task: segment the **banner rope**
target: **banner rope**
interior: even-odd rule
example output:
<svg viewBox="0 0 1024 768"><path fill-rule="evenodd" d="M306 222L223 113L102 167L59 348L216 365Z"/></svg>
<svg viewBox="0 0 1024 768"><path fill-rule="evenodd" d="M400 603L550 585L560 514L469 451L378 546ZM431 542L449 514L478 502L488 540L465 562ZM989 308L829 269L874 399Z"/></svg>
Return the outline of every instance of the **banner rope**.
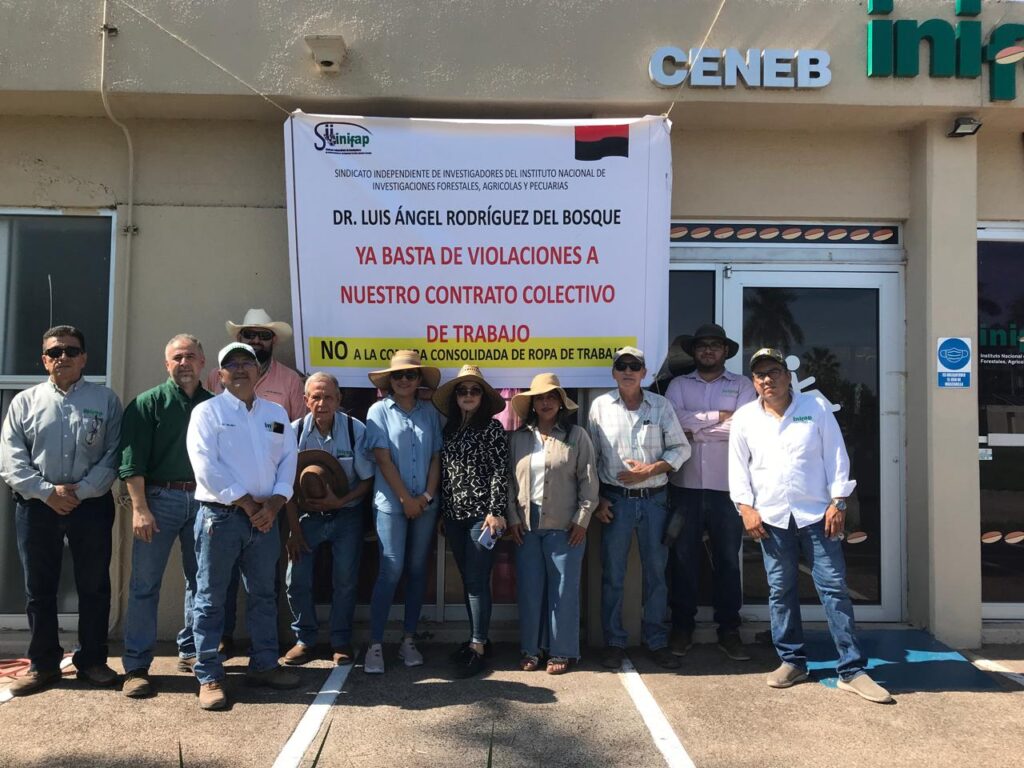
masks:
<svg viewBox="0 0 1024 768"><path fill-rule="evenodd" d="M722 0L712 20L697 52L698 56L703 51L712 32L726 4L726 0ZM672 110L681 97L677 95L670 105L666 112L662 116L666 118L670 116ZM678 90L682 88L683 82L674 87Z"/></svg>
<svg viewBox="0 0 1024 768"><path fill-rule="evenodd" d="M157 21L125 0L113 0L111 1L126 8L148 22L167 35L227 75L252 92L260 97L285 114L290 116L292 112L256 88L204 53L179 35L166 28Z"/></svg>

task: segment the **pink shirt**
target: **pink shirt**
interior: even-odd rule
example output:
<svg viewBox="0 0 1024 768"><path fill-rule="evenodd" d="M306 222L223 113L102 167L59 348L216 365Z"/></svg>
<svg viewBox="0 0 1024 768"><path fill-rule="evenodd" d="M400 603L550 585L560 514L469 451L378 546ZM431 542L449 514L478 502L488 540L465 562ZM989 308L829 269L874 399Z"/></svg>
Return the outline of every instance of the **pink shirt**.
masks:
<svg viewBox="0 0 1024 768"><path fill-rule="evenodd" d="M257 396L280 405L286 410L289 419L293 421L304 416L307 410L305 406L303 378L294 370L272 359L268 370L257 382L255 392ZM216 395L223 391L219 378L219 369L215 368L207 377L207 388Z"/></svg>
<svg viewBox="0 0 1024 768"><path fill-rule="evenodd" d="M719 423L720 410L734 411L744 404L756 400L756 393L750 379L725 370L715 381L707 382L694 371L671 380L665 396L670 401L683 428L690 437L692 452L690 458L669 478L672 484L683 488L728 491L728 444L732 418Z"/></svg>

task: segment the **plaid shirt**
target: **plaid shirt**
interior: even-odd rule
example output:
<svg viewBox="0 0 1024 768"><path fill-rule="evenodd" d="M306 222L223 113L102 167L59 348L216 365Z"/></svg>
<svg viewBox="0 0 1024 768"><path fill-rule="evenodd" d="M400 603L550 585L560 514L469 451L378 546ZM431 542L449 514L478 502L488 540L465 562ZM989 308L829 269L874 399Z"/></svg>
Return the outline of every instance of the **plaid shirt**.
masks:
<svg viewBox="0 0 1024 768"><path fill-rule="evenodd" d="M690 455L690 446L672 406L665 397L645 390L639 408L633 412L627 409L617 389L596 398L590 407L588 428L595 450L599 479L603 484L623 486L617 477L619 473L628 469L624 463L627 458L644 463L652 463L662 460L671 465L673 471L678 470ZM629 488L658 488L668 484L668 475L663 473L639 483L631 484Z"/></svg>

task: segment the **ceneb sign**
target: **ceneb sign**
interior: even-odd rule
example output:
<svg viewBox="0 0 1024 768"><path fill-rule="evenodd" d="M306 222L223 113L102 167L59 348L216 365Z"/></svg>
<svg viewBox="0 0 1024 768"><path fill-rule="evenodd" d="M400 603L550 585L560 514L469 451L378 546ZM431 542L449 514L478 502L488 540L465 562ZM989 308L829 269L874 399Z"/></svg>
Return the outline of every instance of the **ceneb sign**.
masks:
<svg viewBox="0 0 1024 768"><path fill-rule="evenodd" d="M671 190L670 123L663 118L587 121L450 121L307 115L297 111L285 123L289 239L297 364L304 370L331 370L345 386L368 386L366 372L386 367L394 349L419 349L428 362L452 373L466 363L479 364L494 385L524 388L538 371L556 371L566 386L609 386L613 350L627 344L643 347L650 360L660 362L667 350L669 241L665 236Z"/></svg>
<svg viewBox="0 0 1024 768"><path fill-rule="evenodd" d="M685 82L694 87L734 87L740 84L753 88L759 87L784 89L801 88L823 88L831 82L830 54L823 50L798 50L782 48L740 50L736 48L692 48L688 53L677 47L665 46L657 49L649 60L649 77L655 85L665 88L677 87Z"/></svg>

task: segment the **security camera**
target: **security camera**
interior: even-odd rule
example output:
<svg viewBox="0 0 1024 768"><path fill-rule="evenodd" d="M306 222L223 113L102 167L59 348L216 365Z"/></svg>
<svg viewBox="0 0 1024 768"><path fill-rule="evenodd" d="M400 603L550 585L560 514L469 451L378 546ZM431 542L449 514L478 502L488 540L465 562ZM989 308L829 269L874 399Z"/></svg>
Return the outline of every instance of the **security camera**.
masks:
<svg viewBox="0 0 1024 768"><path fill-rule="evenodd" d="M346 43L341 35L308 35L304 39L320 72L339 72L341 63L344 59L346 54Z"/></svg>

